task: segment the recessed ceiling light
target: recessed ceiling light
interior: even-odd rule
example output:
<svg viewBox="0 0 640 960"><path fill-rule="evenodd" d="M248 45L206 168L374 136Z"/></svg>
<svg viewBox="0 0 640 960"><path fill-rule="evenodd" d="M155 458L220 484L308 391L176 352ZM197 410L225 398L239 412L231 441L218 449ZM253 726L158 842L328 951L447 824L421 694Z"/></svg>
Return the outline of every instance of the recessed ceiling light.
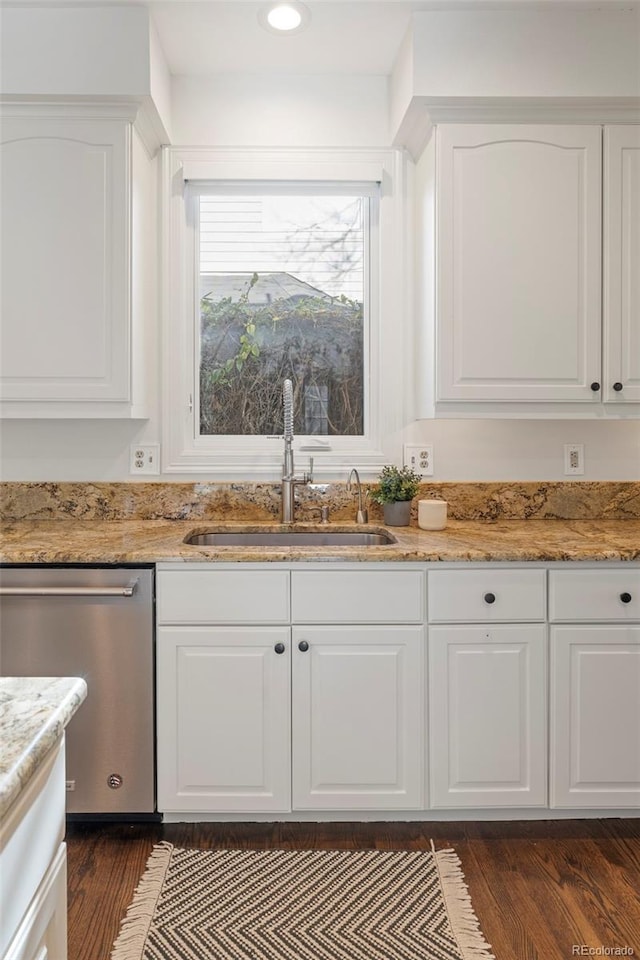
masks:
<svg viewBox="0 0 640 960"><path fill-rule="evenodd" d="M310 12L306 6L297 0L290 0L290 2L271 3L262 8L258 15L259 21L264 28L272 32L291 34L299 32L306 27L310 19Z"/></svg>

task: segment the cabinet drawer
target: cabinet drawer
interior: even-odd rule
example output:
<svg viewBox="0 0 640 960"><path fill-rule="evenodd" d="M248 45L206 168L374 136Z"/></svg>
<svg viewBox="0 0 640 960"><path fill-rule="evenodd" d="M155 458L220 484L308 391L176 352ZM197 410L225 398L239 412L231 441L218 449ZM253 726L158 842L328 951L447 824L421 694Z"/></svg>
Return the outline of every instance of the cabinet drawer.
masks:
<svg viewBox="0 0 640 960"><path fill-rule="evenodd" d="M261 570L217 571L159 571L157 577L157 611L159 623L289 623L289 572L282 570Z"/></svg>
<svg viewBox="0 0 640 960"><path fill-rule="evenodd" d="M428 575L429 607L429 620L433 622L538 621L545 620L545 570L493 570L488 568L474 571L430 571Z"/></svg>
<svg viewBox="0 0 640 960"><path fill-rule="evenodd" d="M383 623L420 622L424 616L424 573L419 570L410 571L369 570L365 571L292 571L292 619L294 623L318 623L329 622L352 623Z"/></svg>
<svg viewBox="0 0 640 960"><path fill-rule="evenodd" d="M640 620L640 567L630 567L625 569L583 570L565 570L551 571L549 575L549 608L551 621Z"/></svg>

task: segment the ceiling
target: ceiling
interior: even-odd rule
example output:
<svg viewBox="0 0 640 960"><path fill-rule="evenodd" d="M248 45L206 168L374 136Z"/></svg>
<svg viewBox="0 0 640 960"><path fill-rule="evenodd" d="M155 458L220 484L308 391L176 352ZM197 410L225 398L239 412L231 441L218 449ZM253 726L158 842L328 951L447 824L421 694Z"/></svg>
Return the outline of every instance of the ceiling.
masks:
<svg viewBox="0 0 640 960"><path fill-rule="evenodd" d="M207 2L162 2L149 3L170 70L174 75L228 73L388 74L410 20L411 10L418 5L407 0L341 0L306 0L312 19L303 32L292 35L276 35L259 26L258 13L267 4L248 0L211 0Z"/></svg>
<svg viewBox="0 0 640 960"><path fill-rule="evenodd" d="M590 3L579 0L504 0L497 2L482 0L304 0L311 13L311 21L303 32L292 35L276 35L261 28L257 13L269 3L248 0L148 0L171 73L175 75L209 75L218 73L341 74L390 75L401 41L408 29L412 11L439 9L491 7L574 7L631 7L638 0L598 0Z"/></svg>

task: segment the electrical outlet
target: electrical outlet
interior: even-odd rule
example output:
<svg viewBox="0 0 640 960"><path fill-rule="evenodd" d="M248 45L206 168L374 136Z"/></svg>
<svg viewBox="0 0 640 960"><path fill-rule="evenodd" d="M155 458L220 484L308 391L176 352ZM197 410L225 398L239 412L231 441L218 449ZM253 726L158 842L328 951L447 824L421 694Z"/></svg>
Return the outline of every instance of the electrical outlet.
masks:
<svg viewBox="0 0 640 960"><path fill-rule="evenodd" d="M404 456L404 464L412 469L422 477L434 476L434 456L432 444L404 444L403 448Z"/></svg>
<svg viewBox="0 0 640 960"><path fill-rule="evenodd" d="M575 444L564 444L564 475L584 475L584 444L573 443Z"/></svg>
<svg viewBox="0 0 640 960"><path fill-rule="evenodd" d="M132 444L130 448L130 473L135 474L158 475L160 472L160 443L149 443L141 444Z"/></svg>

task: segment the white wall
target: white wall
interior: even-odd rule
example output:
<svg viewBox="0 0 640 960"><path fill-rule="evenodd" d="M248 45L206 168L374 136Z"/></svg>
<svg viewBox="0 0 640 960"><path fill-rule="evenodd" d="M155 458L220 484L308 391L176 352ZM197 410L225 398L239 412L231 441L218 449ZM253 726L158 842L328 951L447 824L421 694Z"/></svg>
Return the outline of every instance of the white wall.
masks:
<svg viewBox="0 0 640 960"><path fill-rule="evenodd" d="M585 453L585 480L640 480L640 426L629 421L475 421L442 420L415 422L398 441L398 454L401 455L401 440L434 444L435 480L565 480L563 470L563 443L584 443ZM122 481L134 479L129 474L129 445L137 441L159 439L159 422L153 420L143 426L134 422L99 421L4 421L0 428L1 474L3 480L105 480ZM194 478L171 475L170 480ZM197 480L204 481L207 476L199 475Z"/></svg>
<svg viewBox="0 0 640 960"><path fill-rule="evenodd" d="M414 14L414 93L435 97L561 97L614 98L640 96L640 10L603 5L600 9L586 9L574 4L554 9L536 8L432 11Z"/></svg>
<svg viewBox="0 0 640 960"><path fill-rule="evenodd" d="M172 106L173 144L181 146L385 146L389 144L388 121L387 78L379 76L267 76L235 74L211 78L173 77Z"/></svg>
<svg viewBox="0 0 640 960"><path fill-rule="evenodd" d="M132 96L149 94L149 14L144 6L31 7L26 5L17 7L4 7L1 12L0 81L3 96Z"/></svg>

